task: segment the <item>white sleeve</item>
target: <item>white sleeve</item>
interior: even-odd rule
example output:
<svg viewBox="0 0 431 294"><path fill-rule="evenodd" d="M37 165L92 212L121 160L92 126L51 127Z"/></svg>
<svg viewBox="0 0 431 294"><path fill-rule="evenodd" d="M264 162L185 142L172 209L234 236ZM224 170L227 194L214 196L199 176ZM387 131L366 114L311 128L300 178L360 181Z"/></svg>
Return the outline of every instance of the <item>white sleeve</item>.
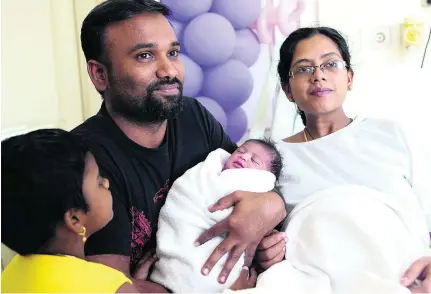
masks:
<svg viewBox="0 0 431 294"><path fill-rule="evenodd" d="M410 151L411 173L411 177L409 180L412 187L413 191L417 196L419 198L420 204L426 216L429 232L431 232L431 146L430 142L427 142L428 138L416 129L416 131L405 128L404 136Z"/></svg>

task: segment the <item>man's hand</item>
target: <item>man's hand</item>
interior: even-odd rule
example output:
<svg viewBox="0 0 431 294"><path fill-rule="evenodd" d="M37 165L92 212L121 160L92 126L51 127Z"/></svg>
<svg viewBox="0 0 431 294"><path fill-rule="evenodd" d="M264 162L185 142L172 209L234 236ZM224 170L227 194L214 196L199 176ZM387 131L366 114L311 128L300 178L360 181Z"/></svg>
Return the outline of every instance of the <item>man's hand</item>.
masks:
<svg viewBox="0 0 431 294"><path fill-rule="evenodd" d="M286 246L288 239L286 233L281 233L276 230L272 230L269 234L266 235L260 243L258 247L258 251L256 255L256 259L263 270L266 270L273 265L283 260L285 255Z"/></svg>
<svg viewBox="0 0 431 294"><path fill-rule="evenodd" d="M431 293L431 257L422 257L413 263L410 267L406 272L401 282L402 285L409 288L412 293ZM419 285L415 285L415 280L419 280L421 281Z"/></svg>
<svg viewBox="0 0 431 294"><path fill-rule="evenodd" d="M202 274L207 275L221 258L228 252L229 256L219 276L219 283L225 283L232 269L245 251L245 260L244 265L248 267L250 266L259 243L265 235L281 222L286 217L286 212L284 202L282 198L274 192L258 193L239 191L235 192L222 198L215 204L209 208L210 213L221 210L234 206L233 211L230 216L215 225L203 234L196 240L196 244L200 245L221 234L228 233L228 237L220 243L212 253L202 268Z"/></svg>
<svg viewBox="0 0 431 294"><path fill-rule="evenodd" d="M256 284L257 278L257 274L255 270L252 268L249 273L249 268L244 266L241 271L240 275L233 285L232 285L230 289L235 291L240 290L254 288Z"/></svg>

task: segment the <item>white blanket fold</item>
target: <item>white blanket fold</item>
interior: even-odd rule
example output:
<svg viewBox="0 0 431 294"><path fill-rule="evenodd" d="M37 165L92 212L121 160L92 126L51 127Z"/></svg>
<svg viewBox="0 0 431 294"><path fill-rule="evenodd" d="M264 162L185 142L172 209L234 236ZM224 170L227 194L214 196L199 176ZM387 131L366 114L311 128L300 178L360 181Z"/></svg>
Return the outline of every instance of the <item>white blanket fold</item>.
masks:
<svg viewBox="0 0 431 294"><path fill-rule="evenodd" d="M176 180L168 194L166 202L160 212L157 236L157 254L159 258L151 275L150 279L166 287L174 292L220 292L229 287L237 279L244 261L244 255L237 263L225 284L218 284L218 277L227 258L227 254L219 261L208 276L202 276L201 269L212 252L222 241L223 237L217 237L198 247L193 244L200 234L228 216L232 209L210 213L207 208L216 202L222 197L239 190L254 192L267 192L274 188L275 176L267 171L252 169L233 169L222 171L224 164L230 155L221 148L210 153L205 161L188 170L185 174Z"/></svg>
<svg viewBox="0 0 431 294"><path fill-rule="evenodd" d="M401 276L416 259L428 255L429 237L425 216L415 201L401 201L395 197L361 186L345 185L315 193L298 204L289 216L289 220L286 231L289 238L286 250L286 260L275 265L259 276L256 289L240 291L254 293L368 293L411 293L408 289L400 285Z"/></svg>

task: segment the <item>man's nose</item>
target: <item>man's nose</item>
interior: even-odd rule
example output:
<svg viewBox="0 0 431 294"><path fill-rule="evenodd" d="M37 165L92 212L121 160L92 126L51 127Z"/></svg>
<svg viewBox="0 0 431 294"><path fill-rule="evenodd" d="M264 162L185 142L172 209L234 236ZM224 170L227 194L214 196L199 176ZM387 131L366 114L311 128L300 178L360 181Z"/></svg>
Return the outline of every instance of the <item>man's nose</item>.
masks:
<svg viewBox="0 0 431 294"><path fill-rule="evenodd" d="M167 76L170 80L177 77L178 75L178 71L174 64L167 58L163 58L163 59L159 61L158 68L156 73L158 78L160 79L167 78Z"/></svg>

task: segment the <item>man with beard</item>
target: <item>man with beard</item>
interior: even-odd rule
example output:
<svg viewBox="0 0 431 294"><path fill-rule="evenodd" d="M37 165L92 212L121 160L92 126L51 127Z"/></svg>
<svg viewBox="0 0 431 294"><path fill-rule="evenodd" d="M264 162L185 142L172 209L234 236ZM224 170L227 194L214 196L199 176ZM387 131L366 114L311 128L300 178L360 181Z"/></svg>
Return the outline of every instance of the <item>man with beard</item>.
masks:
<svg viewBox="0 0 431 294"><path fill-rule="evenodd" d="M180 45L166 17L169 13L168 8L153 0L107 0L94 8L84 20L81 31L81 44L87 63L88 73L95 87L102 96L103 101L100 112L72 131L83 136L90 145L101 170L101 175L109 179L113 200L114 218L106 227L89 238L86 245L86 254L89 260L102 263L120 270L129 276L154 246L159 212L171 184L188 169L205 159L210 152L218 148L233 152L236 146L224 132L221 126L209 112L195 99L181 96L185 70L179 58ZM274 192L260 194L239 191L228 196L211 209L221 209L235 205L232 215L204 234L196 241L202 244L216 235L228 233L228 237L212 254L202 269L202 274L207 274L221 257L227 253L230 257L218 279L223 282L243 252L246 251L246 264L250 264L260 240L284 219L286 213L283 199ZM150 282L137 282L137 287L144 291L156 292L165 290Z"/></svg>

